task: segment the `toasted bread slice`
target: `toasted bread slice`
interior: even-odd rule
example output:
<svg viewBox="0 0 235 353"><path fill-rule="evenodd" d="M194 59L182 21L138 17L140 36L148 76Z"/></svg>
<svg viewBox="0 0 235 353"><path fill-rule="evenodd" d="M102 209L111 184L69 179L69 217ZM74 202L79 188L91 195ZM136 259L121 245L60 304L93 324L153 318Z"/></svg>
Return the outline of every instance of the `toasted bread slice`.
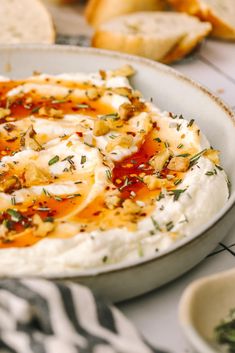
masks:
<svg viewBox="0 0 235 353"><path fill-rule="evenodd" d="M170 63L179 60L189 53L211 30L211 24L199 21L197 18L184 14L169 12L140 12L132 14L118 17L100 26L95 33L92 40L92 46L99 48L103 48L141 56L166 63Z"/></svg>
<svg viewBox="0 0 235 353"><path fill-rule="evenodd" d="M179 11L185 12L192 15L198 16L202 20L211 22L212 26L212 30L211 35L218 38L222 38L230 40L235 40L235 0L168 0L174 8Z"/></svg>
<svg viewBox="0 0 235 353"><path fill-rule="evenodd" d="M85 15L88 22L95 27L96 27L102 23L107 21L114 17L118 17L118 16L134 12L141 11L150 11L163 10L166 6L166 0L89 0L85 11Z"/></svg>
<svg viewBox="0 0 235 353"><path fill-rule="evenodd" d="M0 43L53 43L55 38L54 27L50 15L42 3L38 0L0 0L0 16L1 20Z"/></svg>

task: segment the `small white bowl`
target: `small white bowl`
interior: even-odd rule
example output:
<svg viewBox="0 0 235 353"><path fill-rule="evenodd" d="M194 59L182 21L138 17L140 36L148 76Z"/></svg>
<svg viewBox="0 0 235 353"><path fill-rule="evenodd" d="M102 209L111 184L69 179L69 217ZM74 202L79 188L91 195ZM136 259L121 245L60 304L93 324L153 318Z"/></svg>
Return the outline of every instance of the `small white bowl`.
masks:
<svg viewBox="0 0 235 353"><path fill-rule="evenodd" d="M227 317L231 309L235 308L235 269L220 273L197 280L187 287L182 296L179 307L179 314L181 325L186 337L194 349L199 353L213 353L224 352L224 350L216 343L214 329L221 321Z"/></svg>

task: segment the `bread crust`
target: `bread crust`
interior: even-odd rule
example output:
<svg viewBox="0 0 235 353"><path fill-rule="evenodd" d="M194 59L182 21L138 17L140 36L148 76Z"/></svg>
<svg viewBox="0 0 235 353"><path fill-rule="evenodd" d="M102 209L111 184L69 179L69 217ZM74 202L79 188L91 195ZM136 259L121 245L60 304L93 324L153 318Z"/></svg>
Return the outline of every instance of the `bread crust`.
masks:
<svg viewBox="0 0 235 353"><path fill-rule="evenodd" d="M230 40L235 40L235 27L233 27L228 23L226 22L213 11L214 10L201 0L168 0L175 10L182 12L188 13L188 14L196 16L203 21L207 21L211 23L212 27L211 36L216 38L220 38Z"/></svg>
<svg viewBox="0 0 235 353"><path fill-rule="evenodd" d="M112 31L111 20L110 22L110 29L105 28L106 24L97 29L92 39L92 45L93 47L106 49L123 52L134 55L142 56L154 60L169 64L179 60L188 54L207 36L211 29L210 24L205 23L199 27L199 30L195 33L192 31L185 35L185 33L181 34L174 34L170 37L165 38L161 38L150 31L149 36L138 33L134 35L123 31ZM129 17L126 15L125 19Z"/></svg>
<svg viewBox="0 0 235 353"><path fill-rule="evenodd" d="M121 15L139 11L152 11L163 10L166 6L166 0L89 0L85 10L85 16L87 20L92 26L97 27L102 23L110 19Z"/></svg>

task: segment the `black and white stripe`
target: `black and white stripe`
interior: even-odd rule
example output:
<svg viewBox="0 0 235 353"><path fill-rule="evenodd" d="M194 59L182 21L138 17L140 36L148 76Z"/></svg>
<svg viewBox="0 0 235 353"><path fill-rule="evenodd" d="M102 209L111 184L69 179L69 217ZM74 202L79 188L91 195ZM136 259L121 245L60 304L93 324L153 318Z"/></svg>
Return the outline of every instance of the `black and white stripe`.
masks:
<svg viewBox="0 0 235 353"><path fill-rule="evenodd" d="M123 353L164 353L163 351L152 348L143 339L138 332L122 313L112 306L108 305L101 300L96 298L88 288L72 283L65 284L36 279L27 280L0 280L0 353Z"/></svg>

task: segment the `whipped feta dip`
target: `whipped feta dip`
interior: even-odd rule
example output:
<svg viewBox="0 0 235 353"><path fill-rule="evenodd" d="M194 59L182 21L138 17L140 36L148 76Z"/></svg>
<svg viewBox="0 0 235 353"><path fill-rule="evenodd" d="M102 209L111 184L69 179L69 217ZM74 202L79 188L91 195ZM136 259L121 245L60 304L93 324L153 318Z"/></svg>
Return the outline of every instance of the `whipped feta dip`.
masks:
<svg viewBox="0 0 235 353"><path fill-rule="evenodd" d="M179 240L189 236L214 216L225 204L229 197L228 180L219 160L219 152L212 147L194 120L163 111L143 98L140 92L131 87L128 77L134 73L130 66L122 69L88 74L81 73L54 75L41 74L19 81L4 80L0 82L0 136L1 140L0 165L0 276L6 276L72 274L85 269L94 268L144 257L166 249Z"/></svg>

